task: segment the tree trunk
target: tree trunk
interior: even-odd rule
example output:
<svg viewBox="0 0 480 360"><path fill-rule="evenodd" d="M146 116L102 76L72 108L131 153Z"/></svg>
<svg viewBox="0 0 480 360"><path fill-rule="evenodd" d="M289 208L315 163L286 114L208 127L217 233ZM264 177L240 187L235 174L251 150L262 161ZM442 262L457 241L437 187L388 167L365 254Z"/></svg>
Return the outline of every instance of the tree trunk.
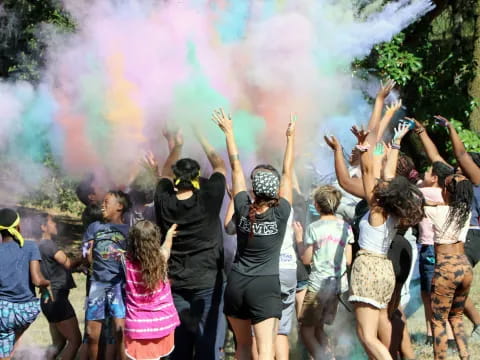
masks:
<svg viewBox="0 0 480 360"><path fill-rule="evenodd" d="M480 2L477 2L475 13L476 17L475 22L474 47L473 54L474 76L470 84L469 89L469 94L476 103L476 105L469 117L469 122L471 130L480 133Z"/></svg>

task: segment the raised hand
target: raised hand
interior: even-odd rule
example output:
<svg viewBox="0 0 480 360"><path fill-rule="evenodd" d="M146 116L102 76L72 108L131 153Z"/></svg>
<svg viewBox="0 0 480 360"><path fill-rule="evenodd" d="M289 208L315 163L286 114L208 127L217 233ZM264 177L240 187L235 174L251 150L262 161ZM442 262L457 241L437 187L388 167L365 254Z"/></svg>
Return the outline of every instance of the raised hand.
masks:
<svg viewBox="0 0 480 360"><path fill-rule="evenodd" d="M212 115L212 121L217 124L220 128L225 134L229 133L233 133L233 123L232 119L230 115L227 116L222 108L215 110Z"/></svg>
<svg viewBox="0 0 480 360"><path fill-rule="evenodd" d="M296 121L297 118L295 114L292 113L290 119L290 121L287 128L286 135L288 137L294 136L295 135Z"/></svg>
<svg viewBox="0 0 480 360"><path fill-rule="evenodd" d="M407 123L399 123L399 125L394 130L394 136L392 141L396 143L400 143L403 138L408 132L410 129L410 125Z"/></svg>
<svg viewBox="0 0 480 360"><path fill-rule="evenodd" d="M144 167L155 170L158 170L158 164L152 151L150 151L150 150L146 152L142 160Z"/></svg>
<svg viewBox="0 0 480 360"><path fill-rule="evenodd" d="M450 122L444 117L440 115L436 115L435 117L434 115L435 123L436 124L443 127L448 127L450 126Z"/></svg>
<svg viewBox="0 0 480 360"><path fill-rule="evenodd" d="M368 135L370 131L369 130L365 130L362 128L358 129L358 128L355 124L353 127L352 125L351 131L355 136L357 139L358 146L359 145L364 145L368 144L366 141Z"/></svg>
<svg viewBox="0 0 480 360"><path fill-rule="evenodd" d="M380 83L381 85L379 90L377 94L377 97L380 97L384 99L388 96L396 84L395 80L389 79L384 84L382 80Z"/></svg>
<svg viewBox="0 0 480 360"><path fill-rule="evenodd" d="M400 99L398 100L387 106L386 107L385 115L386 114L392 115L402 107L402 100Z"/></svg>
<svg viewBox="0 0 480 360"><path fill-rule="evenodd" d="M333 136L327 137L329 136L324 136L324 139L328 146L334 151L341 149L341 146L336 137L332 135Z"/></svg>

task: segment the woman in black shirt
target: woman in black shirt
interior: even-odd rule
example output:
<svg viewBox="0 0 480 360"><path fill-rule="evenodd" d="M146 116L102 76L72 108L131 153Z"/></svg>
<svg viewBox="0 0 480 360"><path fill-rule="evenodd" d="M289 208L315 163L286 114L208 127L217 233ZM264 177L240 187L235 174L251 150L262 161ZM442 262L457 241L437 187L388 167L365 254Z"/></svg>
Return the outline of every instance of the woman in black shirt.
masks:
<svg viewBox="0 0 480 360"><path fill-rule="evenodd" d="M237 239L237 254L231 271L228 277L225 293L225 312L232 327L237 341L236 358L240 360L251 358L252 335L251 328L253 327L260 360L273 358L274 343L282 308L279 274L279 255L289 215L291 210L292 193L293 152L295 125L294 121L290 122L286 133L287 141L281 181L271 171L265 170L257 171L253 174L252 185L254 196L252 203L247 191L244 174L240 162L231 119L220 109L213 114L213 119L225 134L227 147L232 170L232 178Z"/></svg>

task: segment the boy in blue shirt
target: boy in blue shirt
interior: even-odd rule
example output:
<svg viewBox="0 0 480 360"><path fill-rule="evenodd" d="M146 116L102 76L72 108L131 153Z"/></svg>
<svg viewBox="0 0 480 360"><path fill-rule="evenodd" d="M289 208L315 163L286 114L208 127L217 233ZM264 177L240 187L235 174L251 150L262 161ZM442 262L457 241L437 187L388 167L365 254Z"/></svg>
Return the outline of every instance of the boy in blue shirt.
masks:
<svg viewBox="0 0 480 360"><path fill-rule="evenodd" d="M89 243L88 258L92 266L92 274L86 312L87 335L89 358L96 359L98 355L98 344L103 321L108 317L112 317L114 325L117 350L117 356L125 360L123 334L125 316L124 293L125 274L122 266L121 257L126 247L126 241L129 225L124 223L123 216L130 206L129 197L121 191L109 191L105 196L102 206L103 222L98 221L90 224L84 236L84 241Z"/></svg>

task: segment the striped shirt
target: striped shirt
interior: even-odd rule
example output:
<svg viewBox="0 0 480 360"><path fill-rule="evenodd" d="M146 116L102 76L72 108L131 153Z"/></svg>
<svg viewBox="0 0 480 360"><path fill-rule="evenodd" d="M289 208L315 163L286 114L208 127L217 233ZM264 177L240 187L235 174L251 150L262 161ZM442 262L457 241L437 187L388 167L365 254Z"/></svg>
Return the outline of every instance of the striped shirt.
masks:
<svg viewBox="0 0 480 360"><path fill-rule="evenodd" d="M179 318L175 307L173 301L169 282L160 282L155 290L150 290L145 287L142 278L141 267L137 262L133 262L126 258L126 309L125 334L132 339L155 339L162 338L170 334L179 324Z"/></svg>

